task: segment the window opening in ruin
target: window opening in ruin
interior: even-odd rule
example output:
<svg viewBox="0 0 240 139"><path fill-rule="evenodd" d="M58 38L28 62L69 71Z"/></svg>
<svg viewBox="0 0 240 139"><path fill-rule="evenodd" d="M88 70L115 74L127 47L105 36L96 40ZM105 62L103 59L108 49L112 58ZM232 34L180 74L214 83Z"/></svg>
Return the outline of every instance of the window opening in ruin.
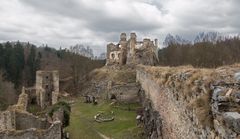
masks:
<svg viewBox="0 0 240 139"><path fill-rule="evenodd" d="M30 102L32 105L38 104L37 103L36 98L32 98Z"/></svg>
<svg viewBox="0 0 240 139"><path fill-rule="evenodd" d="M111 100L115 99L116 101L116 95L115 94L111 94L110 100L111 98Z"/></svg>
<svg viewBox="0 0 240 139"><path fill-rule="evenodd" d="M113 55L112 53L112 59L116 58L115 57L114 53Z"/></svg>
<svg viewBox="0 0 240 139"><path fill-rule="evenodd" d="M47 85L45 87L47 90L49 86Z"/></svg>
<svg viewBox="0 0 240 139"><path fill-rule="evenodd" d="M47 79L50 77L46 76L46 80Z"/></svg>

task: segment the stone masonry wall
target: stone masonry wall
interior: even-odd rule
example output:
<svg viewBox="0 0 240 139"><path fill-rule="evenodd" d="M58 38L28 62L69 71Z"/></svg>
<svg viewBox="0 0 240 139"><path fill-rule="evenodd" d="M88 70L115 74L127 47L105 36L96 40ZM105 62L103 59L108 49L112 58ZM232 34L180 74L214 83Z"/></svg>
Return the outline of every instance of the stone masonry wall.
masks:
<svg viewBox="0 0 240 139"><path fill-rule="evenodd" d="M46 129L50 126L46 118L40 118L31 114L27 112L16 112L16 130L23 130L33 128L42 129Z"/></svg>
<svg viewBox="0 0 240 139"><path fill-rule="evenodd" d="M0 132L0 138L3 139L60 139L62 138L61 133L61 123L60 121L56 121L56 122L52 124L49 128L45 130L41 130L34 128L33 128L26 130L18 130L4 131Z"/></svg>
<svg viewBox="0 0 240 139"><path fill-rule="evenodd" d="M240 120L239 107L240 109L239 101L240 103L239 87L234 78L235 73L240 72L240 65L235 65L233 66L223 67L216 69L195 69L191 67L177 67L173 68L167 67L158 67L138 66L137 71L137 80L141 85L142 89L141 93L144 107L144 118L145 130L149 139L198 139L235 139L239 138Z"/></svg>
<svg viewBox="0 0 240 139"><path fill-rule="evenodd" d="M15 117L15 111L3 111L5 112L0 112L0 131L5 130L14 130L16 128Z"/></svg>
<svg viewBox="0 0 240 139"><path fill-rule="evenodd" d="M158 112L159 112L160 116L162 120L162 126L161 128L162 132L162 136L157 137L159 138L168 139L194 139L198 136L194 133L193 129L193 125L190 120L184 112L185 112L185 107L181 106L184 104L176 104L178 103L172 95L174 94L168 89L160 86L151 78L151 74L149 74L143 71L138 70L137 73L137 80L140 82L143 89L144 90L146 99L147 99L151 100L152 104L152 108ZM150 138L155 135L149 135ZM154 137L151 138L154 139ZM160 131L155 131L158 132Z"/></svg>

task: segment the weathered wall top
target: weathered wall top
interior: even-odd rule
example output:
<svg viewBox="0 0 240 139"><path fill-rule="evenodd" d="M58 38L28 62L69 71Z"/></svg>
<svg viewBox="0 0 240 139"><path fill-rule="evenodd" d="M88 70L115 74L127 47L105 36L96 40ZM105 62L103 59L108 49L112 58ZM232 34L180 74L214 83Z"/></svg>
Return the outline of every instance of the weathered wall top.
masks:
<svg viewBox="0 0 240 139"><path fill-rule="evenodd" d="M137 71L137 79L140 83L145 93L146 98L151 100L153 107L159 114L162 120L161 135L164 138L180 138L184 139L201 138L207 138L234 139L240 137L240 116L239 112L240 106L240 95L238 75L240 71L240 65L235 65L231 66L227 66L214 69L197 69L189 66L175 67L160 67L138 66ZM157 131L151 135L156 136Z"/></svg>

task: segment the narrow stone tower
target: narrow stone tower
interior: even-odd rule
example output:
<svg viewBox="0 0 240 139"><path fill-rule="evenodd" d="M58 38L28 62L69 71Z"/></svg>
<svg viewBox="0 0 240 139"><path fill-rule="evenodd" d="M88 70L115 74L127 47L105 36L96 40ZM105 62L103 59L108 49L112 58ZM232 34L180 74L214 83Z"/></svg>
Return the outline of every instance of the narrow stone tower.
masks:
<svg viewBox="0 0 240 139"><path fill-rule="evenodd" d="M58 101L59 87L59 75L58 71L37 71L36 76L36 88L37 102L42 108L48 105L52 105L56 103Z"/></svg>
<svg viewBox="0 0 240 139"><path fill-rule="evenodd" d="M127 56L127 37L126 33L121 33L120 38L120 42L119 42L121 50L120 63L122 65L126 64Z"/></svg>

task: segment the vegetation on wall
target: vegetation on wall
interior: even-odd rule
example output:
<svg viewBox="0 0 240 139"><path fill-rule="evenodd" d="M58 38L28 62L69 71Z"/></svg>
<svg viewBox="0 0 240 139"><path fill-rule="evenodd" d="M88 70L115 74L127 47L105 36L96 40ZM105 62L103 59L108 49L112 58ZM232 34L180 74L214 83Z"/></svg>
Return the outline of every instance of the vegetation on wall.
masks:
<svg viewBox="0 0 240 139"><path fill-rule="evenodd" d="M63 110L63 118L64 118L62 122L63 126L63 127L67 127L69 124L70 118L71 108L69 104L63 101L59 101L58 103L54 104L48 113L51 118L54 114L54 112L57 112L59 110Z"/></svg>

